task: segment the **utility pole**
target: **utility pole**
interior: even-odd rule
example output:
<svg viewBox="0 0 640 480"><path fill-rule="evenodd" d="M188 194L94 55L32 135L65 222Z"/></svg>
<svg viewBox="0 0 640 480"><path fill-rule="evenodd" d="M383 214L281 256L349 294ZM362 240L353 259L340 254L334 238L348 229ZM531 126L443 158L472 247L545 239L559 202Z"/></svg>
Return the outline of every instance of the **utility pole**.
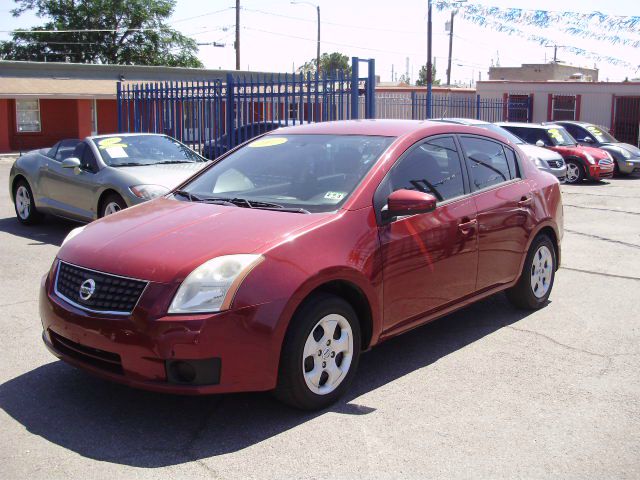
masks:
<svg viewBox="0 0 640 480"><path fill-rule="evenodd" d="M428 25L427 34L428 38L427 53L428 58L427 63L427 118L431 118L432 108L432 84L433 80L432 75L432 4L431 0L428 0Z"/></svg>
<svg viewBox="0 0 640 480"><path fill-rule="evenodd" d="M236 0L236 20L235 39L236 61L236 70L240 70L240 0Z"/></svg>
<svg viewBox="0 0 640 480"><path fill-rule="evenodd" d="M321 25L320 6L305 0L291 0L290 3L295 5L296 4L305 4L316 8L317 14L317 42L316 63L317 66L315 71L319 74L321 69L320 64L321 37Z"/></svg>
<svg viewBox="0 0 640 480"><path fill-rule="evenodd" d="M447 80L447 86L451 85L451 78L452 56L453 30L454 26L454 18L457 11L453 10L451 12L451 17L449 27L449 53L448 57Z"/></svg>

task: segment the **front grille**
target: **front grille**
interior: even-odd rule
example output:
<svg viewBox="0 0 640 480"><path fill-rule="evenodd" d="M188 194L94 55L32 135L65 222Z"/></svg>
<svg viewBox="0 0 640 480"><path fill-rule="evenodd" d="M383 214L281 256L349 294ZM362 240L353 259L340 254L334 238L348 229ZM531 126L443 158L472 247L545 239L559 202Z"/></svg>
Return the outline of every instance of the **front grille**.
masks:
<svg viewBox="0 0 640 480"><path fill-rule="evenodd" d="M564 164L563 160L550 160L546 162L549 164L547 165L552 168L561 168Z"/></svg>
<svg viewBox="0 0 640 480"><path fill-rule="evenodd" d="M53 346L56 350L65 355L81 362L112 373L123 374L123 370L121 362L121 357L117 354L79 344L57 334L49 329L49 336Z"/></svg>
<svg viewBox="0 0 640 480"><path fill-rule="evenodd" d="M598 162L599 165L610 165L614 162L612 160L608 159L600 159Z"/></svg>
<svg viewBox="0 0 640 480"><path fill-rule="evenodd" d="M60 262L56 279L55 290L57 295L75 306L89 311L106 313L125 314L131 313L148 282L118 276L87 269L62 262ZM93 281L93 292L88 296L86 290L84 298L80 295L83 284L91 286L89 279Z"/></svg>

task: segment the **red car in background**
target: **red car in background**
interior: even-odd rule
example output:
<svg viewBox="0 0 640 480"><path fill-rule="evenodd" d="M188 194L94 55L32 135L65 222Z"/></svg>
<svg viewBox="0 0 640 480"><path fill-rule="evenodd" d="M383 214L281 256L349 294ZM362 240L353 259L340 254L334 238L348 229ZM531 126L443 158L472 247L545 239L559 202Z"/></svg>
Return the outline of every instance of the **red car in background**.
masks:
<svg viewBox="0 0 640 480"><path fill-rule="evenodd" d="M613 177L615 165L612 156L606 151L598 148L579 145L575 139L561 125L551 124L535 124L508 122L496 123L521 138L527 143L548 148L560 154L567 165L567 173L566 182L571 184L580 183L585 179L600 180Z"/></svg>
<svg viewBox="0 0 640 480"><path fill-rule="evenodd" d="M54 355L73 365L107 379L143 389L184 394L274 390L281 400L302 409L320 409L341 397L353 379L361 352L397 335L503 290L518 308L541 309L549 298L560 259L562 207L558 180L539 170L516 146L486 129L425 121L345 121L284 128L261 137L225 155L166 196L101 219L69 233L42 284L40 304L44 343Z"/></svg>

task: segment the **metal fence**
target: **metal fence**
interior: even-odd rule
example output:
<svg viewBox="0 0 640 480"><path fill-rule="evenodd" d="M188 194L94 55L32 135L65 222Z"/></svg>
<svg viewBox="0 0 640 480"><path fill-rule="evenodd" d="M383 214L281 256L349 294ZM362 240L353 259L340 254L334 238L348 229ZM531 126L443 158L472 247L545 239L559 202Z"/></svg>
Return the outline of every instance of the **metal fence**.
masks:
<svg viewBox="0 0 640 480"><path fill-rule="evenodd" d="M135 84L119 82L117 88L118 126L119 132L167 133L209 157L213 158L248 139L280 126L332 120L375 118L375 64L373 60L363 60L353 57L351 75L338 71L330 75L292 74L249 76L227 75L225 81L168 82ZM359 77L359 66L364 61L368 66L367 77Z"/></svg>

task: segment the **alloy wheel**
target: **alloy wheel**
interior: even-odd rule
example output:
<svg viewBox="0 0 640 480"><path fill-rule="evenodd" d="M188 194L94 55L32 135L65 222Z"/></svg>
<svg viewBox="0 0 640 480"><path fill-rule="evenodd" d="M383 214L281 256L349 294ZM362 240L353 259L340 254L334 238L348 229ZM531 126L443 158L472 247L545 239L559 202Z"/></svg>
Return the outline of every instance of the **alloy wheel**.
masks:
<svg viewBox="0 0 640 480"><path fill-rule="evenodd" d="M325 395L334 391L342 382L347 375L352 361L354 350L352 329L346 318L337 314L329 314L318 321L311 331L305 343L302 359L302 365L304 377L307 387L313 392L320 395Z"/></svg>
<svg viewBox="0 0 640 480"><path fill-rule="evenodd" d="M580 176L579 166L573 162L569 162L568 164L567 162L567 182L570 183L576 183Z"/></svg>
<svg viewBox="0 0 640 480"><path fill-rule="evenodd" d="M116 202L109 202L105 207L104 212L104 216L106 216L117 212L121 210L121 209L120 205Z"/></svg>
<svg viewBox="0 0 640 480"><path fill-rule="evenodd" d="M541 245L536 252L532 260L530 281L533 294L538 298L544 297L549 289L553 270L553 257L549 248L545 245Z"/></svg>
<svg viewBox="0 0 640 480"><path fill-rule="evenodd" d="M16 205L16 209L19 216L22 220L28 220L31 210L31 198L29 192L25 186L22 185L17 188L15 201Z"/></svg>

